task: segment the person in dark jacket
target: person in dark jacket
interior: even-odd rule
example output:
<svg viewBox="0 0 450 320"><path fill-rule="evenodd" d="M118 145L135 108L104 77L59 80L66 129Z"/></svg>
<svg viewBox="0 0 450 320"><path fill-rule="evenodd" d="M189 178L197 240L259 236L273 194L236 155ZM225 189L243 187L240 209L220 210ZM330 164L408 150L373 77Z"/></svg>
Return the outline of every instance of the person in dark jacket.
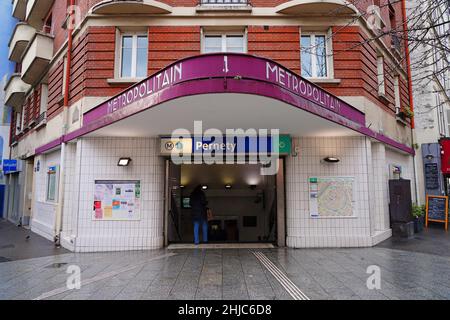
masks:
<svg viewBox="0 0 450 320"><path fill-rule="evenodd" d="M191 208L193 225L194 229L194 243L199 245L199 232L200 224L202 227L202 234L203 242L207 243L208 239L208 232L207 209L207 203L206 196L203 190L201 185L197 185L190 195L190 204Z"/></svg>

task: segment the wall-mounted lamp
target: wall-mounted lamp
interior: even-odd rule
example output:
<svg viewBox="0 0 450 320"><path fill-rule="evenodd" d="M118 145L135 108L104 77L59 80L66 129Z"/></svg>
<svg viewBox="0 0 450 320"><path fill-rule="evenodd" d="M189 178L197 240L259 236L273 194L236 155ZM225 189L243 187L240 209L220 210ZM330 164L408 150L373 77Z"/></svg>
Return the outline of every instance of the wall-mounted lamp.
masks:
<svg viewBox="0 0 450 320"><path fill-rule="evenodd" d="M428 154L424 157L428 160L433 160L434 159L434 155L430 154Z"/></svg>
<svg viewBox="0 0 450 320"><path fill-rule="evenodd" d="M225 187L227 189L231 189L232 187L232 185L230 184L226 184Z"/></svg>
<svg viewBox="0 0 450 320"><path fill-rule="evenodd" d="M253 184L248 187L252 190L255 190L257 186L258 185Z"/></svg>
<svg viewBox="0 0 450 320"><path fill-rule="evenodd" d="M184 187L185 189L185 185L179 185L179 188L183 189Z"/></svg>
<svg viewBox="0 0 450 320"><path fill-rule="evenodd" d="M120 166L128 166L132 160L131 158L127 157L124 157L120 158L117 165Z"/></svg>
<svg viewBox="0 0 450 320"><path fill-rule="evenodd" d="M202 185L202 189L205 190L209 189L208 188L208 186L206 185Z"/></svg>
<svg viewBox="0 0 450 320"><path fill-rule="evenodd" d="M340 161L340 159L336 157L327 157L323 158L323 161L330 163L336 163Z"/></svg>

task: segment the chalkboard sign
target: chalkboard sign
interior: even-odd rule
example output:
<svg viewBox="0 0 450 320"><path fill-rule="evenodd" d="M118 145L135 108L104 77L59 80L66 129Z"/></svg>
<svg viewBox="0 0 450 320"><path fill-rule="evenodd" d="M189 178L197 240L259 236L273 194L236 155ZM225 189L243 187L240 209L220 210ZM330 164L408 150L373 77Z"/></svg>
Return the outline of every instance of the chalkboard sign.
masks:
<svg viewBox="0 0 450 320"><path fill-rule="evenodd" d="M429 190L438 189L439 187L439 175L438 164L436 163L428 163L426 164L425 165L425 179L426 189L431 189Z"/></svg>
<svg viewBox="0 0 450 320"><path fill-rule="evenodd" d="M448 196L438 196L426 195L426 227L429 221L434 222L440 222L445 223L445 230L447 230L448 222Z"/></svg>

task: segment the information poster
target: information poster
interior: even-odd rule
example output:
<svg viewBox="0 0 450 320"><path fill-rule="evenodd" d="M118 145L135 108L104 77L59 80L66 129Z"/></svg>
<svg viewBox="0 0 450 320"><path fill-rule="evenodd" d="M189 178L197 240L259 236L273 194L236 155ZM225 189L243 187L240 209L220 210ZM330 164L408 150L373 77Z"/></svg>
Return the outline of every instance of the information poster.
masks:
<svg viewBox="0 0 450 320"><path fill-rule="evenodd" d="M97 180L95 183L95 190L93 214L93 220L140 220L140 200L141 196L140 189L140 180Z"/></svg>
<svg viewBox="0 0 450 320"><path fill-rule="evenodd" d="M354 216L353 208L354 206L354 177L309 177L309 196L310 216L315 218L322 217L350 217Z"/></svg>

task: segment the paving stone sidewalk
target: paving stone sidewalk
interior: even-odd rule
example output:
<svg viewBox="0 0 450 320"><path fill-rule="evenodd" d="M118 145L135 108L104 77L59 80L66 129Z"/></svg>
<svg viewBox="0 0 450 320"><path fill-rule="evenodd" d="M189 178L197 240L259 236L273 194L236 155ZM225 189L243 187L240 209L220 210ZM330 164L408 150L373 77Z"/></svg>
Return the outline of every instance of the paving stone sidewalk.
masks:
<svg viewBox="0 0 450 320"><path fill-rule="evenodd" d="M4 262L0 263L0 299L199 299L293 299L292 287L296 287L311 300L320 299L450 299L450 255L442 252L442 246L449 246L449 235L436 229L430 229L411 241L389 240L374 248L336 249L294 249L284 248L262 249L202 249L160 250L102 253L62 253ZM78 290L68 290L66 284L69 275L66 271L70 265L80 267L82 287ZM369 290L366 284L368 277L367 268L372 265L379 266L381 273L381 289ZM271 263L271 268L258 259L254 251L261 252ZM291 284L286 286L287 278Z"/></svg>
<svg viewBox="0 0 450 320"><path fill-rule="evenodd" d="M34 299L42 297L46 299L237 299L293 299L289 293L274 276L255 256L250 249L205 249L201 250L158 250L112 253L66 254L0 263L0 299ZM450 299L450 258L428 254L384 248L350 249L260 249L309 299ZM78 265L81 269L82 288L78 290L65 289L68 275L66 271L69 265ZM381 271L381 290L369 290L366 285L367 275L366 270L369 265L378 265ZM66 290L50 296L55 289Z"/></svg>

